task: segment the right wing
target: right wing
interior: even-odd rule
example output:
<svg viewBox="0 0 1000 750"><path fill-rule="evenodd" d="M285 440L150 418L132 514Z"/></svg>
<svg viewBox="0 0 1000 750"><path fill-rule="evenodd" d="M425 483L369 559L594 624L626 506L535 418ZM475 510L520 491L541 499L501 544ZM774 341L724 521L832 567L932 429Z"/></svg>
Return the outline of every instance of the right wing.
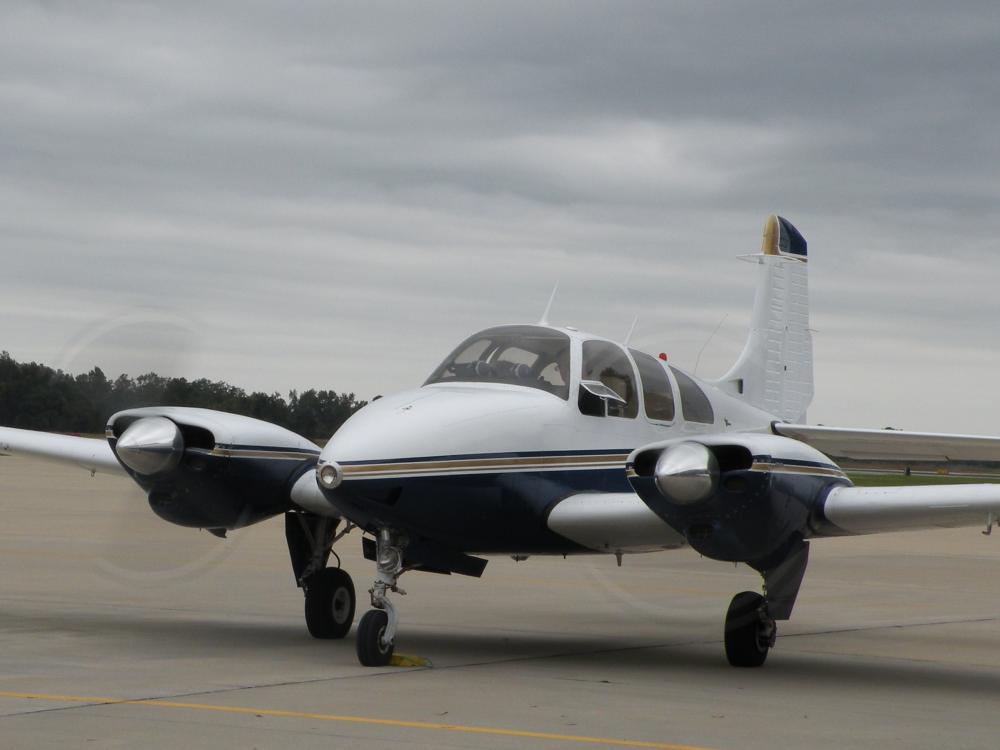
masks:
<svg viewBox="0 0 1000 750"><path fill-rule="evenodd" d="M77 466L94 473L114 474L124 476L128 475L117 459L107 441L103 439L87 438L13 428L0 427L0 453L11 455L22 455L36 457Z"/></svg>
<svg viewBox="0 0 1000 750"><path fill-rule="evenodd" d="M168 504L158 509L151 494L150 503L159 516L180 525L204 528L237 528L288 510L288 503L320 516L339 518L339 514L318 489L314 467L321 450L315 444L281 427L252 418L204 409L177 407L152 407L122 411L110 417L109 440L88 438L12 428L0 427L0 454L24 455L81 467L93 473L113 474L132 478L149 493L155 475L161 485L182 490ZM180 455L196 457L200 465L212 464L216 470L205 472L176 460L167 468L151 467L148 472L139 464L131 465L131 474L120 463L108 440L115 441L118 451L130 427L162 420L176 431L186 430L172 449ZM164 457L163 445L138 446L156 456Z"/></svg>

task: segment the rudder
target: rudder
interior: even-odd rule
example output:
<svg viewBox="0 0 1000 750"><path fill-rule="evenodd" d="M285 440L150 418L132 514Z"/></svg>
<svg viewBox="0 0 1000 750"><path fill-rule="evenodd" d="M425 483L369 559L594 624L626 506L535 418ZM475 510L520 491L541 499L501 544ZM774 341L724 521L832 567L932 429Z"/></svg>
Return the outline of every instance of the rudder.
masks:
<svg viewBox="0 0 1000 750"><path fill-rule="evenodd" d="M747 258L758 265L758 277L750 332L744 349L734 365L716 384L723 390L752 405L786 421L805 422L806 411L813 397L812 337L809 327L809 308L806 240L787 219L771 214L765 221L761 253Z"/></svg>

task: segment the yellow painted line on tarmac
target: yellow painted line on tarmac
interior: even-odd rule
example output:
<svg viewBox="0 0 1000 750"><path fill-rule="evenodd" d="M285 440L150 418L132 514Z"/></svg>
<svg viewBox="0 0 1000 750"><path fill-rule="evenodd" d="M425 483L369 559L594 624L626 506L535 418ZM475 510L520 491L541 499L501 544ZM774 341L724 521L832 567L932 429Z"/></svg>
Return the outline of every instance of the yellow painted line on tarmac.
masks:
<svg viewBox="0 0 1000 750"><path fill-rule="evenodd" d="M595 737L509 729L390 719L281 710L182 702L156 699L122 700L104 697L46 694L0 691L0 698L18 699L62 703L74 703L100 705L137 705L153 707L280 718L291 718L387 727L438 731L597 745L634 748L651 748L657 750L711 750L708 748L670 743Z"/></svg>

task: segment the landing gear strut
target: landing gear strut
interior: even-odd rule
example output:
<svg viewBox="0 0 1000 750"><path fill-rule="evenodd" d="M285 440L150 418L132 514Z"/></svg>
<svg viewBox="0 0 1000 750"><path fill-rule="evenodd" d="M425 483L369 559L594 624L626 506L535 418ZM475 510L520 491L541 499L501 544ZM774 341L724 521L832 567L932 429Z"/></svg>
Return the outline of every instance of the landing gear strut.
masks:
<svg viewBox="0 0 1000 750"><path fill-rule="evenodd" d="M776 620L789 620L805 572L808 560L808 543L800 539L789 547L786 553L777 564L756 566L764 579L765 595L747 591L737 594L733 599L726 614L724 639L726 656L730 664L737 667L758 667L763 665L771 648L775 645L777 631Z"/></svg>
<svg viewBox="0 0 1000 750"><path fill-rule="evenodd" d="M390 591L405 595L405 591L397 586L398 578L403 572L403 550L408 540L389 529L380 529L376 541L376 553L377 575L370 592L373 609L368 611L359 622L356 635L356 646L359 662L365 666L385 666L390 662L394 648L394 640L398 622L396 610L388 595Z"/></svg>
<svg viewBox="0 0 1000 750"><path fill-rule="evenodd" d="M301 513L286 513L286 537L297 585L305 591L305 620L310 634L317 639L339 639L347 635L353 622L356 604L355 588L349 574L341 568L326 568L327 564L334 544L354 527L349 523L337 534L339 519L330 518Z"/></svg>

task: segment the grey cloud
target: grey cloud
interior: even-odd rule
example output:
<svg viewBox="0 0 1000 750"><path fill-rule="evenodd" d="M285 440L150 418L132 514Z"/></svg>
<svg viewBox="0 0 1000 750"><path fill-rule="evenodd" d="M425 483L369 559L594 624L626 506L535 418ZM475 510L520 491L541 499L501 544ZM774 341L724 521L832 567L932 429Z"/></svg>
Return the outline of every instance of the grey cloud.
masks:
<svg viewBox="0 0 1000 750"><path fill-rule="evenodd" d="M702 350L699 373L716 374L739 352L752 294L751 267L731 258L755 250L762 216L776 209L796 222L810 241L818 364L844 375L816 399L825 421L858 422L899 398L892 381L874 384L867 404L856 397L866 377L857 356L906 365L979 351L975 373L1000 363L991 321L996 319L998 158L995 52L1000 22L989 3L780 4L680 3L301 3L293 7L255 3L105 3L9 4L0 11L0 252L0 311L6 323L0 345L17 356L52 361L85 325L154 306L196 320L191 350L177 358L199 372L265 391L324 385L368 396L418 383L459 338L498 321L536 318L555 279L562 279L555 319L607 334L624 333L635 311L644 313L635 340L691 366ZM93 353L133 372L170 364L128 336L110 335ZM968 425L974 388L968 387L967 414L953 408L939 427Z"/></svg>

